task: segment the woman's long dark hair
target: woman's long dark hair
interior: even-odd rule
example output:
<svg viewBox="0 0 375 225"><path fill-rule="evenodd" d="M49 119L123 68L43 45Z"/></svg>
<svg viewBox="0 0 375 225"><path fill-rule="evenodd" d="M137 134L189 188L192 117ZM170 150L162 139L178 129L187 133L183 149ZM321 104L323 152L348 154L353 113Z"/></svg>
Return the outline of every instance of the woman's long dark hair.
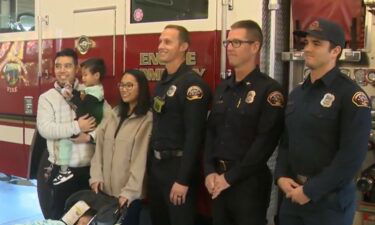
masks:
<svg viewBox="0 0 375 225"><path fill-rule="evenodd" d="M144 115L147 113L150 108L151 102L150 97L150 93L148 83L148 81L145 75L142 71L134 69L130 69L132 70L126 70L123 75L121 79L127 74L129 74L133 76L136 80L138 85L138 92L137 104L134 109L134 113L139 116L140 115ZM119 115L121 119L122 120L128 117L129 109L129 104L125 102L121 99L119 105Z"/></svg>

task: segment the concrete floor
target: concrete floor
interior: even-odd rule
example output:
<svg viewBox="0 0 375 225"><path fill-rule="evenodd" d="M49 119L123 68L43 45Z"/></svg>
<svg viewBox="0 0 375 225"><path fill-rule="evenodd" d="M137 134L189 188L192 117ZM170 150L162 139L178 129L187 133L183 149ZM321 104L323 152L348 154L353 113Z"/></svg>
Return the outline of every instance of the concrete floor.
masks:
<svg viewBox="0 0 375 225"><path fill-rule="evenodd" d="M0 174L0 225L10 225L30 223L30 222L42 220L43 216L39 205L36 187L36 181L31 181L20 179L9 178L2 174Z"/></svg>

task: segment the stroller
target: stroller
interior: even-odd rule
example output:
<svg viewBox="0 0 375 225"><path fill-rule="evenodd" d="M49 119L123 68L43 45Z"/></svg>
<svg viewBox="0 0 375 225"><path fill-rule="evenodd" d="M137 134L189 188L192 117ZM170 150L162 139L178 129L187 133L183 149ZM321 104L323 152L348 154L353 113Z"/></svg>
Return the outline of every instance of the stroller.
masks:
<svg viewBox="0 0 375 225"><path fill-rule="evenodd" d="M84 190L75 193L70 196L66 201L65 208L67 211L61 220L49 220L37 221L30 223L17 225L120 225L124 224L124 221L127 210L127 208L125 205L123 208L119 207L118 200L113 197L101 192L97 194L90 190Z"/></svg>
<svg viewBox="0 0 375 225"><path fill-rule="evenodd" d="M73 194L68 198L66 202L65 207L68 211L61 220L68 225L73 225L77 224L81 225L119 225L123 224L127 209L126 205L125 207L120 207L117 199L102 192L100 192L97 194L90 190L83 190L77 192ZM79 223L79 219L85 216L90 219L86 221Z"/></svg>

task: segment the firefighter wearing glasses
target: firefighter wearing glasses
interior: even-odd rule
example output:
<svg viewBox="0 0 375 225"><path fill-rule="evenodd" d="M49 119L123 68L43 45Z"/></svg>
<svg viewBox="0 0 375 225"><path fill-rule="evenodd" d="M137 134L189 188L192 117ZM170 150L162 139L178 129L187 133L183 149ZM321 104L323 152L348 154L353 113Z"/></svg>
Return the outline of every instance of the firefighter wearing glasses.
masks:
<svg viewBox="0 0 375 225"><path fill-rule="evenodd" d="M260 71L257 63L262 43L262 31L256 22L248 20L237 22L233 24L227 38L223 43L226 47L230 65L234 68L234 76L220 84L215 93L212 108L207 127L205 151L205 185L213 199L213 221L215 225L266 225L266 212L269 204L272 180L270 171L266 163L277 145L283 126L284 97L280 85L274 80Z"/></svg>

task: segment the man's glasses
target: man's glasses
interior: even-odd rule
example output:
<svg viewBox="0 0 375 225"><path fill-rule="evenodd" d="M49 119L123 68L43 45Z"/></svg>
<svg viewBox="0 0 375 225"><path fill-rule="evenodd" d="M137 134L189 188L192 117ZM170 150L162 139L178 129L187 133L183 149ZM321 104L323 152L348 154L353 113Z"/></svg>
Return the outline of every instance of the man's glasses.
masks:
<svg viewBox="0 0 375 225"><path fill-rule="evenodd" d="M128 82L126 83L119 83L117 84L118 88L123 90L125 89L129 91L133 89L134 85L134 83Z"/></svg>
<svg viewBox="0 0 375 225"><path fill-rule="evenodd" d="M256 41L244 40L239 40L235 39L233 40L226 40L222 42L224 46L225 47L226 47L230 44L231 44L233 48L238 48L244 43L246 43L251 44L255 42Z"/></svg>

